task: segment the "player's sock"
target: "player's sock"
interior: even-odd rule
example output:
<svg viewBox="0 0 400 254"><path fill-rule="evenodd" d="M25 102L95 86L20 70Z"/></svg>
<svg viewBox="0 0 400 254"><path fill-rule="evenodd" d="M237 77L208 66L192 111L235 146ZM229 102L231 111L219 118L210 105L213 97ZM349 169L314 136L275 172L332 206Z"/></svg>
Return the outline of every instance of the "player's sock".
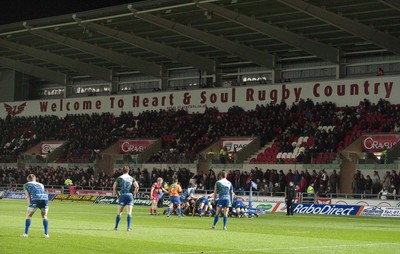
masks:
<svg viewBox="0 0 400 254"><path fill-rule="evenodd" d="M167 216L170 216L171 210L171 208L168 208Z"/></svg>
<svg viewBox="0 0 400 254"><path fill-rule="evenodd" d="M115 228L118 228L119 223L121 219L121 216L119 215L116 216L116 221Z"/></svg>
<svg viewBox="0 0 400 254"><path fill-rule="evenodd" d="M131 227L132 215L128 214L127 217L127 228L130 229Z"/></svg>
<svg viewBox="0 0 400 254"><path fill-rule="evenodd" d="M202 215L203 211L203 209L201 208L199 208L199 212L200 216Z"/></svg>
<svg viewBox="0 0 400 254"><path fill-rule="evenodd" d="M44 233L46 235L48 235L48 219L43 219Z"/></svg>
<svg viewBox="0 0 400 254"><path fill-rule="evenodd" d="M25 232L23 233L28 234L29 228L31 224L31 219L26 219L25 224Z"/></svg>
<svg viewBox="0 0 400 254"><path fill-rule="evenodd" d="M181 216L181 208L179 208L177 209L178 215L179 216Z"/></svg>
<svg viewBox="0 0 400 254"><path fill-rule="evenodd" d="M226 226L228 218L229 217L225 216L223 218L223 223L225 229L226 227Z"/></svg>
<svg viewBox="0 0 400 254"><path fill-rule="evenodd" d="M154 209L150 208L150 214L153 214L153 210Z"/></svg>
<svg viewBox="0 0 400 254"><path fill-rule="evenodd" d="M244 211L241 211L240 214L243 215L245 214Z"/></svg>
<svg viewBox="0 0 400 254"><path fill-rule="evenodd" d="M216 215L215 217L214 215L214 222L213 226L217 226L216 225L219 219L220 218Z"/></svg>

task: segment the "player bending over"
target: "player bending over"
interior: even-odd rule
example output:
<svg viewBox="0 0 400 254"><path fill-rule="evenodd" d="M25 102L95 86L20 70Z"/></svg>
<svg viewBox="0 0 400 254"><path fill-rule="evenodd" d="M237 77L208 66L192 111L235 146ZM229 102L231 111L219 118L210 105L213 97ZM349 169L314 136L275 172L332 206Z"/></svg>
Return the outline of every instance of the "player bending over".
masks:
<svg viewBox="0 0 400 254"><path fill-rule="evenodd" d="M24 190L26 199L28 203L28 206L26 214L25 229L23 237L28 237L28 233L31 222L32 217L38 207L41 211L41 215L43 219L44 235L45 238L49 238L48 229L48 221L47 217L48 211L48 195L44 189L44 185L36 181L36 176L33 174L29 174L27 178L28 182L24 184Z"/></svg>
<svg viewBox="0 0 400 254"><path fill-rule="evenodd" d="M195 190L197 186L197 185L192 183L189 188L184 191L181 197L181 202L183 207L184 213L184 214L188 214L189 211L191 211L189 207L190 207L190 201L196 199L194 195L195 194Z"/></svg>
<svg viewBox="0 0 400 254"><path fill-rule="evenodd" d="M221 179L216 182L214 189L213 197L215 201L216 207L216 213L214 217L214 222L212 228L215 229L219 218L218 217L222 209L223 209L223 230L226 230L226 224L227 224L229 208L231 207L231 201L234 194L233 189L231 182L226 179L227 175L226 171L222 171L221 173L220 171L220 177ZM217 197L218 194L218 199Z"/></svg>
<svg viewBox="0 0 400 254"><path fill-rule="evenodd" d="M207 213L209 205L209 201L207 197L206 196L202 196L196 200L195 206L198 212L200 217L201 217ZM193 216L195 214L194 210L193 212Z"/></svg>
<svg viewBox="0 0 400 254"><path fill-rule="evenodd" d="M234 194L233 197L233 202L232 207L233 207L232 211L232 215L239 217L243 217L246 215L247 209L247 208L243 201L244 201L244 199Z"/></svg>
<svg viewBox="0 0 400 254"><path fill-rule="evenodd" d="M116 221L114 230L118 230L118 226L121 219L121 215L123 210L126 205L127 208L127 230L128 232L132 231L131 225L132 217L133 199L132 188L133 185L134 189L133 194L134 192L135 196L139 189L139 186L135 178L129 175L129 167L125 166L123 169L123 175L119 176L116 180L113 185L113 191L115 195L116 195L118 199L118 203ZM119 187L119 193L118 189Z"/></svg>

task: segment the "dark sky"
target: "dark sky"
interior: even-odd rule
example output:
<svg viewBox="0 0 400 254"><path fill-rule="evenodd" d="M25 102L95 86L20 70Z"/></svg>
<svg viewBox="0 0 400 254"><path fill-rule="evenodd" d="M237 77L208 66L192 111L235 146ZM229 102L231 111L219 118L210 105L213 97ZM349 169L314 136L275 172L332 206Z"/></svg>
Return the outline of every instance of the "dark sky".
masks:
<svg viewBox="0 0 400 254"><path fill-rule="evenodd" d="M139 2L137 0L70 0L0 0L0 25L29 20L66 14L89 10L135 2Z"/></svg>

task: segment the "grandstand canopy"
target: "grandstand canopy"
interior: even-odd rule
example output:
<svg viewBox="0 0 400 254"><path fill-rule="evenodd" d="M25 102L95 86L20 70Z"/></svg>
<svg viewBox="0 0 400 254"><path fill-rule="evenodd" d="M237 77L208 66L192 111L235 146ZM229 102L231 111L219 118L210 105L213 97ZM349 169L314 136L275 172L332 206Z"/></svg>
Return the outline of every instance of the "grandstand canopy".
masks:
<svg viewBox="0 0 400 254"><path fill-rule="evenodd" d="M198 0L194 1L180 0L159 1L143 1L95 10L4 25L0 26L0 65L4 68L14 69L34 76L40 72L41 78L62 83L63 77L55 74L65 75L67 79L85 75L100 80L111 82L114 74L125 72L137 72L154 77L161 78L167 70L193 67L210 74L216 73L219 69L231 66L259 66L274 70L287 61L309 61L322 60L334 64L345 64L346 55L400 55L400 1L394 0Z"/></svg>

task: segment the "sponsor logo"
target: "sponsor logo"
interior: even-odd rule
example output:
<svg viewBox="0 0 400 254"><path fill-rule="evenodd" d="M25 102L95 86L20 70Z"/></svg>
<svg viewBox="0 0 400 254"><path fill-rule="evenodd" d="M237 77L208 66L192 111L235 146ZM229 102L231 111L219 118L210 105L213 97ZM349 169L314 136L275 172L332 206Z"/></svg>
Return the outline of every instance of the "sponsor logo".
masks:
<svg viewBox="0 0 400 254"><path fill-rule="evenodd" d="M117 204L117 199L116 197L108 196L100 196L96 199L95 203L102 204Z"/></svg>
<svg viewBox="0 0 400 254"><path fill-rule="evenodd" d="M260 209L270 210L274 207L270 204L260 204L255 208Z"/></svg>
<svg viewBox="0 0 400 254"><path fill-rule="evenodd" d="M7 199L15 199L24 200L25 198L25 194L22 192L8 192L4 198Z"/></svg>
<svg viewBox="0 0 400 254"><path fill-rule="evenodd" d="M382 215L384 211L384 210L379 207L375 206L376 207L368 207L364 208L364 209L361 214L361 216L382 216Z"/></svg>
<svg viewBox="0 0 400 254"><path fill-rule="evenodd" d="M151 200L146 198L134 198L133 201L134 205L149 206L151 206ZM163 201L163 206L168 206L169 204L169 200L165 199Z"/></svg>
<svg viewBox="0 0 400 254"><path fill-rule="evenodd" d="M62 142L43 142L41 145L41 149L43 154L51 153L53 151L59 147L64 143Z"/></svg>
<svg viewBox="0 0 400 254"><path fill-rule="evenodd" d="M97 198L97 196L87 195L74 195L62 194L58 194L54 196L53 200L66 201L83 201L94 202Z"/></svg>
<svg viewBox="0 0 400 254"><path fill-rule="evenodd" d="M295 204L294 212L296 213L307 214L315 214L336 215L343 215L348 216L353 215L357 215L357 213L360 209L362 207L358 206L351 206L333 205L329 205L307 204Z"/></svg>
<svg viewBox="0 0 400 254"><path fill-rule="evenodd" d="M244 138L240 139L234 139L222 140L222 144L221 145L222 147L226 147L228 152L238 152L245 147L255 139L253 138Z"/></svg>
<svg viewBox="0 0 400 254"><path fill-rule="evenodd" d="M47 189L47 193L52 194L61 194L61 189Z"/></svg>
<svg viewBox="0 0 400 254"><path fill-rule="evenodd" d="M373 135L369 136L365 135L364 137L363 135L363 146L364 150L372 152L378 152L382 151L386 149L388 150L398 143L400 139L400 135Z"/></svg>
<svg viewBox="0 0 400 254"><path fill-rule="evenodd" d="M119 140L120 153L141 153L147 149L149 147L156 141L154 140L121 140L120 142Z"/></svg>
<svg viewBox="0 0 400 254"><path fill-rule="evenodd" d="M110 190L109 192L105 191L100 191L84 190L78 190L76 193L80 195L87 195L104 196L112 196L112 192Z"/></svg>
<svg viewBox="0 0 400 254"><path fill-rule="evenodd" d="M386 207L382 208L383 210L382 218L383 217L400 217L400 209L396 207Z"/></svg>

